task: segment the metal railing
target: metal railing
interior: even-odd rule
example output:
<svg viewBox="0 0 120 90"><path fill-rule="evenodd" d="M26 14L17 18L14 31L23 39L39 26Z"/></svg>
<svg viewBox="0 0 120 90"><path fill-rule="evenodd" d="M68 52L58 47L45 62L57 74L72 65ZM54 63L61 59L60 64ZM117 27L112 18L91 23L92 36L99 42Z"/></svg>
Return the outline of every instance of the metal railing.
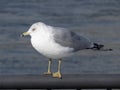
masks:
<svg viewBox="0 0 120 90"><path fill-rule="evenodd" d="M85 89L105 89L109 90L116 89L120 89L120 74L101 74L103 75L99 74L86 74L78 75L80 74L72 75L68 75L66 74L65 76L64 74L62 79L52 78L51 76L39 75L0 75L0 89L15 89L19 90L26 89L45 89L49 90L54 89L74 89L78 90Z"/></svg>

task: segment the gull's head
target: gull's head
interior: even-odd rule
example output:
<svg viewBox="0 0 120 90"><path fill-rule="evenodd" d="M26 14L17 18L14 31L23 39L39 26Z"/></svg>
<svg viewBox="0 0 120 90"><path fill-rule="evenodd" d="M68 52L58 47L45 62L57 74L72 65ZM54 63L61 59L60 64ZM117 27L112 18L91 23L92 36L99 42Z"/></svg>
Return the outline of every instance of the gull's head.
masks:
<svg viewBox="0 0 120 90"><path fill-rule="evenodd" d="M41 22L36 22L38 23L35 23L31 26L27 32L22 33L21 37L29 35L32 36L38 34L38 32L41 32L46 25L45 24Z"/></svg>

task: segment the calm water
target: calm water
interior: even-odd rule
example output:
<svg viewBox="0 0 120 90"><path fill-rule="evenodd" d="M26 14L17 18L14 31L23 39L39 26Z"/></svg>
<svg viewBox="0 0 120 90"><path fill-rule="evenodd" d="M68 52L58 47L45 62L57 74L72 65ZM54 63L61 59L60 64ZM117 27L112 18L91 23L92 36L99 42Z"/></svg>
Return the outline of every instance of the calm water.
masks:
<svg viewBox="0 0 120 90"><path fill-rule="evenodd" d="M114 50L109 52L101 51L95 51L87 50L79 52L74 56L68 58L64 58L64 60L62 64L62 71L63 73L78 74L96 74L94 73L120 74L120 29L120 1L118 0L67 0L54 0L0 0L0 74L40 74L47 70L47 58L46 58L35 51L32 47L30 43L30 37L25 38L21 38L19 37L21 33L28 30L31 24L40 21L50 25L64 27L70 29L87 37L90 38L91 41L100 43L105 44L106 49L107 48L113 48ZM52 65L52 70L56 72L57 62L58 61L54 61Z"/></svg>

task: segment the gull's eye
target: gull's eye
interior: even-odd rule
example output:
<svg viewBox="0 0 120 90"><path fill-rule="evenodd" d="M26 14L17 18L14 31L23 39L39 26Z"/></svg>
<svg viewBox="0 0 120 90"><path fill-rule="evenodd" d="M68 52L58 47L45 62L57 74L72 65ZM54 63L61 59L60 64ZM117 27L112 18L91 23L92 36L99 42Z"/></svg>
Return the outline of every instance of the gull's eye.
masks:
<svg viewBox="0 0 120 90"><path fill-rule="evenodd" d="M32 31L35 31L36 29L37 28L33 28Z"/></svg>

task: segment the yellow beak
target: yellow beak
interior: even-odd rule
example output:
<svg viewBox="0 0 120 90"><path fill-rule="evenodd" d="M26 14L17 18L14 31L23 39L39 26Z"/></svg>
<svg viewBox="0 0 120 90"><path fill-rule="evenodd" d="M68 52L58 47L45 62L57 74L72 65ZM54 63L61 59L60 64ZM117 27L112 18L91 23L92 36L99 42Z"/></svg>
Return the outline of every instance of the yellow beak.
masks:
<svg viewBox="0 0 120 90"><path fill-rule="evenodd" d="M21 34L21 37L23 37L31 34L29 32L25 32Z"/></svg>

